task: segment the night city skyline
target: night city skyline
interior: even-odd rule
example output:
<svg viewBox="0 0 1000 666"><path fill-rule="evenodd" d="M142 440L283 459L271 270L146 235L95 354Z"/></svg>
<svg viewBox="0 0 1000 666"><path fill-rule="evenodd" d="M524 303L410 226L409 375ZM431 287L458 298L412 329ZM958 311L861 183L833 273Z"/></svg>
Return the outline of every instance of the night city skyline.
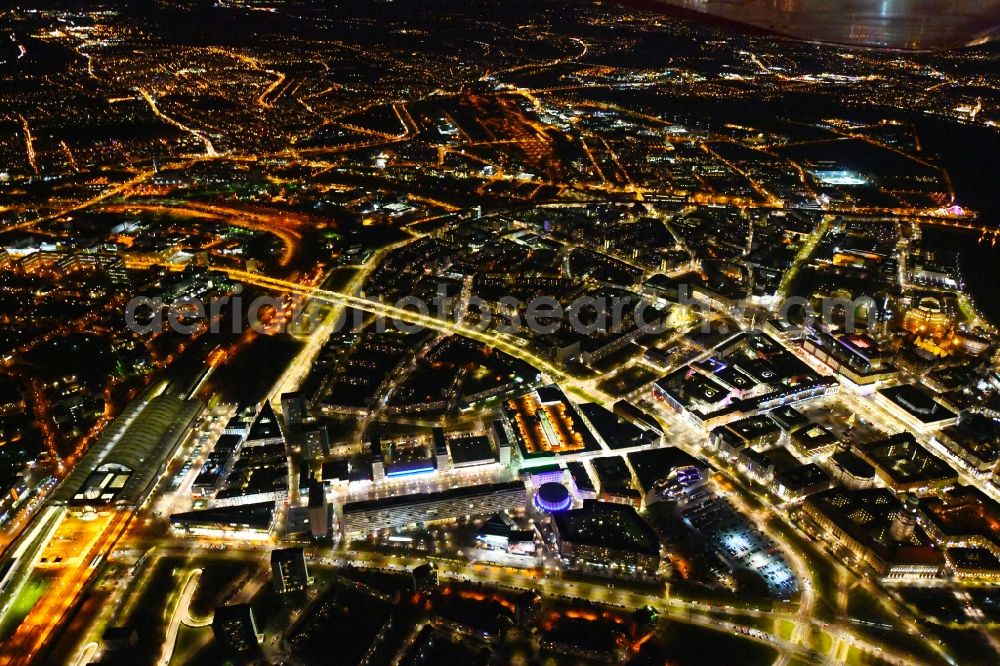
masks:
<svg viewBox="0 0 1000 666"><path fill-rule="evenodd" d="M1000 113L1000 3L963 0L642 1L527 0L45 0L0 8L0 665L379 664L974 665L1000 663Z"/></svg>

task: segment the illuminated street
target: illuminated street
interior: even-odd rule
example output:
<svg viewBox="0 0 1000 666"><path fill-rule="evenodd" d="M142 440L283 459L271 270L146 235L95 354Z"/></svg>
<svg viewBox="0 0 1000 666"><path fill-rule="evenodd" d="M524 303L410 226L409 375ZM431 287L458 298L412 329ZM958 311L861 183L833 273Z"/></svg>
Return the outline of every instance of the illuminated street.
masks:
<svg viewBox="0 0 1000 666"><path fill-rule="evenodd" d="M248 0L66 3L49 0L0 10L0 658L0 665L537 664L959 665L1000 660L1000 297L996 278L1000 108L996 6L955 2L820 3L600 2L333 3Z"/></svg>

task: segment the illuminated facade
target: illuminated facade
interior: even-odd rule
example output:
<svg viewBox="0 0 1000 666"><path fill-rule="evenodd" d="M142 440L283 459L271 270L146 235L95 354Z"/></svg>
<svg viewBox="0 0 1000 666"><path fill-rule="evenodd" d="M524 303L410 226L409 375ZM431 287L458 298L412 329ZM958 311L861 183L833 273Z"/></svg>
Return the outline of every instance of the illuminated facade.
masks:
<svg viewBox="0 0 1000 666"><path fill-rule="evenodd" d="M930 536L943 545L950 547L981 548L992 552L994 556L1000 557L1000 505L975 488L967 486L959 486L954 489L937 497L932 497L921 500L919 507L923 525Z"/></svg>
<svg viewBox="0 0 1000 666"><path fill-rule="evenodd" d="M858 386L867 386L879 384L893 378L899 370L889 362L888 357L871 338L861 335L853 335L816 328L811 330L803 342L803 348L840 375Z"/></svg>
<svg viewBox="0 0 1000 666"><path fill-rule="evenodd" d="M523 482L513 482L456 488L439 492L397 496L387 498L346 503L343 507L342 533L345 538L356 538L383 530L399 529L419 526L431 523L492 514L502 511L520 511L526 509L527 497Z"/></svg>
<svg viewBox="0 0 1000 666"><path fill-rule="evenodd" d="M560 512L569 509L572 505L572 499L569 492L565 486L559 483L550 482L540 486L535 495L534 502L535 506L541 510L548 513Z"/></svg>
<svg viewBox="0 0 1000 666"><path fill-rule="evenodd" d="M903 432L885 439L867 443L856 447L857 455L866 462L873 466L879 478L891 489L897 492L905 492L923 489L944 487L957 481L957 473L919 444L910 432Z"/></svg>
<svg viewBox="0 0 1000 666"><path fill-rule="evenodd" d="M809 496L803 504L803 512L820 527L828 540L849 550L857 560L866 563L879 574L888 577L916 576L921 577L934 577L940 574L945 559L920 527L893 528L904 505L887 489L849 491L838 487ZM893 533L904 538L895 539Z"/></svg>
<svg viewBox="0 0 1000 666"><path fill-rule="evenodd" d="M952 320L944 311L938 298L926 297L920 300L917 306L907 311L904 317L903 327L909 332L919 336L928 336L938 341L947 335L953 324Z"/></svg>
<svg viewBox="0 0 1000 666"><path fill-rule="evenodd" d="M549 464L559 455L597 452L603 449L579 411L556 385L540 388L519 398L508 401L504 406L502 424L494 427L494 434L497 438L498 450L503 460L503 449L510 441L515 445L523 467Z"/></svg>
<svg viewBox="0 0 1000 666"><path fill-rule="evenodd" d="M621 575L650 578L656 576L660 562L660 549L658 539L652 530L631 506L586 499L582 508L553 514L559 552L566 565L592 573L604 575Z"/></svg>
<svg viewBox="0 0 1000 666"><path fill-rule="evenodd" d="M529 453L550 452L555 453L577 451L584 448L584 443L569 421L566 407L562 402L540 403L536 396L529 395L520 399L511 401L510 406L515 412L515 421L520 435Z"/></svg>

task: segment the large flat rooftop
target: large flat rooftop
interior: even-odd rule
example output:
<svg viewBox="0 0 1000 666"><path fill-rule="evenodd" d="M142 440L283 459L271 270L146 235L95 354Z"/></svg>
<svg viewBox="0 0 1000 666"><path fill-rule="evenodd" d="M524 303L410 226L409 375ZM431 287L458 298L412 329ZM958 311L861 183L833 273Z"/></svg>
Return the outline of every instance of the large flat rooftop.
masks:
<svg viewBox="0 0 1000 666"><path fill-rule="evenodd" d="M112 422L53 495L54 502L82 504L107 504L112 502L133 505L141 502L156 480L161 467L174 450L203 407L202 403L162 394L137 398Z"/></svg>
<svg viewBox="0 0 1000 666"><path fill-rule="evenodd" d="M903 385L879 390L884 397L913 418L926 425L947 422L956 418L956 414L939 403L930 395L923 390L911 385Z"/></svg>
<svg viewBox="0 0 1000 666"><path fill-rule="evenodd" d="M942 483L957 478L957 474L952 468L921 446L911 433L901 433L888 438L867 443L858 446L858 455L873 465L886 482L899 487L914 487L924 484Z"/></svg>
<svg viewBox="0 0 1000 666"><path fill-rule="evenodd" d="M519 481L452 488L443 491L403 495L344 503L343 510L345 514L376 510L385 510L429 504L445 501L468 499L492 495L497 493L524 490L524 484Z"/></svg>
<svg viewBox="0 0 1000 666"><path fill-rule="evenodd" d="M632 506L589 500L585 500L582 508L552 514L561 539L572 543L611 548L617 550L653 555L659 555L659 542L654 532Z"/></svg>
<svg viewBox="0 0 1000 666"><path fill-rule="evenodd" d="M576 409L557 386L546 386L515 399L509 400L505 407L505 413L510 423L513 435L523 457L548 456L586 451L599 450L601 446L579 415Z"/></svg>
<svg viewBox="0 0 1000 666"><path fill-rule="evenodd" d="M921 500L920 506L923 513L944 538L950 541L970 540L978 537L995 545L996 549L1000 552L1000 505L974 487L960 486L946 493Z"/></svg>
<svg viewBox="0 0 1000 666"><path fill-rule="evenodd" d="M635 474L642 491L649 492L659 482L667 478L675 469L693 466L704 466L698 460L680 449L673 447L665 447L633 452L626 455Z"/></svg>
<svg viewBox="0 0 1000 666"><path fill-rule="evenodd" d="M903 542L896 542L890 534L891 524L903 505L888 489L880 488L852 491L838 487L812 495L804 501L808 506L822 514L852 539L877 555L883 561L894 564L908 564L931 565L943 563L942 553L934 547L929 537L920 527L916 527L912 535Z"/></svg>

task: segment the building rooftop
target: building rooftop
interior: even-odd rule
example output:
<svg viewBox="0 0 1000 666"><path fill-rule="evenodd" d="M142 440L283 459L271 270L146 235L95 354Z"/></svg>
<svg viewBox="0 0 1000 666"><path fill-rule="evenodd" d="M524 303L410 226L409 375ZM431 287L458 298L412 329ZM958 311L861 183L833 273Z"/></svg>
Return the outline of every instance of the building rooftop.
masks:
<svg viewBox="0 0 1000 666"><path fill-rule="evenodd" d="M533 392L507 402L504 411L510 422L515 440L524 457L549 456L575 452L600 449L600 445L561 390L553 386L544 386Z"/></svg>
<svg viewBox="0 0 1000 666"><path fill-rule="evenodd" d="M744 373L752 377L756 382L771 385L775 385L781 378L778 370L771 362L766 359L760 358L746 359L748 358L741 358L736 360L734 366Z"/></svg>
<svg viewBox="0 0 1000 666"><path fill-rule="evenodd" d="M262 531L269 530L273 522L275 511L275 501L212 508L174 514L170 516L171 524L178 527L233 528L244 528Z"/></svg>
<svg viewBox="0 0 1000 666"><path fill-rule="evenodd" d="M238 450L242 442L242 437L235 434L223 434L218 438L212 452L228 455Z"/></svg>
<svg viewBox="0 0 1000 666"><path fill-rule="evenodd" d="M1000 560L989 549L976 547L972 548L957 547L946 549L945 554L947 560L951 566L957 569L969 569L996 572L1000 572Z"/></svg>
<svg viewBox="0 0 1000 666"><path fill-rule="evenodd" d="M571 476L576 487L579 491L590 492L595 492L596 489L590 476L586 469L585 464L581 461L568 461L567 468Z"/></svg>
<svg viewBox="0 0 1000 666"><path fill-rule="evenodd" d="M321 476L321 481L348 481L350 477L350 460L346 458L326 461L322 463Z"/></svg>
<svg viewBox="0 0 1000 666"><path fill-rule="evenodd" d="M731 394L722 384L715 380L690 368L682 368L656 381L656 386L679 404L685 407L690 407L702 404L716 405L721 403Z"/></svg>
<svg viewBox="0 0 1000 666"><path fill-rule="evenodd" d="M766 415L758 415L738 420L726 426L745 441L751 441L776 435L781 431L778 425Z"/></svg>
<svg viewBox="0 0 1000 666"><path fill-rule="evenodd" d="M304 588L309 582L309 577L303 549L298 547L271 550L270 560L272 575L279 592Z"/></svg>
<svg viewBox="0 0 1000 666"><path fill-rule="evenodd" d="M216 638L224 644L227 649L238 655L245 655L253 653L258 649L257 627L250 604L235 604L217 607L214 612L212 625Z"/></svg>
<svg viewBox="0 0 1000 666"><path fill-rule="evenodd" d="M905 384L883 389L878 392L918 421L924 424L931 424L956 418L956 414L939 403L931 396L923 390L913 385Z"/></svg>
<svg viewBox="0 0 1000 666"><path fill-rule="evenodd" d="M814 464L808 464L795 467L785 470L776 471L775 476L775 482L793 492L798 492L814 486L818 486L830 482L830 477L821 468Z"/></svg>
<svg viewBox="0 0 1000 666"><path fill-rule="evenodd" d="M343 508L344 514L349 513L376 510L386 510L401 507L406 507L435 502L460 499L511 491L524 490L524 484L518 480L509 482L452 488L437 492L403 495L344 503Z"/></svg>
<svg viewBox="0 0 1000 666"><path fill-rule="evenodd" d="M634 472L642 491L649 492L655 484L667 478L674 469L692 466L703 467L704 465L687 453L675 447L665 447L633 452L627 455L628 462Z"/></svg>
<svg viewBox="0 0 1000 666"><path fill-rule="evenodd" d="M890 535L891 524L903 506L890 490L882 488L851 491L838 487L809 496L804 502L821 513L855 541L869 549L884 561L895 564L943 564L942 554L934 546L927 534L918 526L910 537L902 542L896 542Z"/></svg>
<svg viewBox="0 0 1000 666"><path fill-rule="evenodd" d="M627 505L601 502L594 500L584 500L582 508L557 513L552 515L561 540L579 544L586 544L651 555L659 555L659 542L654 532L641 518L633 507Z"/></svg>
<svg viewBox="0 0 1000 666"><path fill-rule="evenodd" d="M793 442L802 452L808 455L817 450L835 444L838 440L837 436L825 426L818 424L808 424L802 427L799 427L793 430L790 435Z"/></svg>
<svg viewBox="0 0 1000 666"><path fill-rule="evenodd" d="M281 437L281 432L278 421L269 401L265 401L250 427L249 431L246 438L248 442L276 439Z"/></svg>
<svg viewBox="0 0 1000 666"><path fill-rule="evenodd" d="M967 540L974 537L980 537L995 544L1000 550L1000 505L973 486L959 486L936 497L923 498L920 502L920 509L931 524L948 540Z"/></svg>
<svg viewBox="0 0 1000 666"><path fill-rule="evenodd" d="M622 456L616 455L592 459L591 463L600 483L601 490L629 488L632 480L631 473Z"/></svg>
<svg viewBox="0 0 1000 666"><path fill-rule="evenodd" d="M996 422L981 414L963 413L956 425L946 428L942 433L955 442L965 451L977 460L987 464L994 463L1000 460L1000 426Z"/></svg>
<svg viewBox="0 0 1000 666"><path fill-rule="evenodd" d="M447 440L447 447L450 452L452 461L456 467L490 463L496 461L497 457L487 435L456 437Z"/></svg>
<svg viewBox="0 0 1000 666"><path fill-rule="evenodd" d="M436 469L436 461L432 458L420 458L397 461L393 461L385 465L385 475L388 477L401 477L432 472Z"/></svg>
<svg viewBox="0 0 1000 666"><path fill-rule="evenodd" d="M158 395L154 397L137 398L109 425L53 495L55 502L105 504L112 501L133 504L141 502L157 478L158 471L202 409L202 402L186 401L171 395ZM103 483L107 476L98 471L103 469L123 474L128 477L110 493L102 492L94 493L93 480ZM109 483L118 483L119 478L109 478Z"/></svg>
<svg viewBox="0 0 1000 666"><path fill-rule="evenodd" d="M652 444L658 439L659 433L641 428L631 422L621 418L605 408L595 403L586 403L579 406L580 413L585 418L608 447L612 449L630 448Z"/></svg>
<svg viewBox="0 0 1000 666"><path fill-rule="evenodd" d="M831 456L835 465L851 476L861 479L874 479L876 472L875 468L864 460L853 453L849 451L840 451Z"/></svg>
<svg viewBox="0 0 1000 666"><path fill-rule="evenodd" d="M509 538L512 532L517 527L506 514L500 513L495 514L482 525L477 533L477 538L483 538L492 537L505 539Z"/></svg>
<svg viewBox="0 0 1000 666"><path fill-rule="evenodd" d="M809 418L790 405L784 405L773 410L769 413L770 417L785 431L792 431L807 425L810 423Z"/></svg>
<svg viewBox="0 0 1000 666"><path fill-rule="evenodd" d="M950 467L920 445L911 433L904 432L885 439L858 445L858 455L874 466L883 478L898 486L943 482L957 478L957 473Z"/></svg>

